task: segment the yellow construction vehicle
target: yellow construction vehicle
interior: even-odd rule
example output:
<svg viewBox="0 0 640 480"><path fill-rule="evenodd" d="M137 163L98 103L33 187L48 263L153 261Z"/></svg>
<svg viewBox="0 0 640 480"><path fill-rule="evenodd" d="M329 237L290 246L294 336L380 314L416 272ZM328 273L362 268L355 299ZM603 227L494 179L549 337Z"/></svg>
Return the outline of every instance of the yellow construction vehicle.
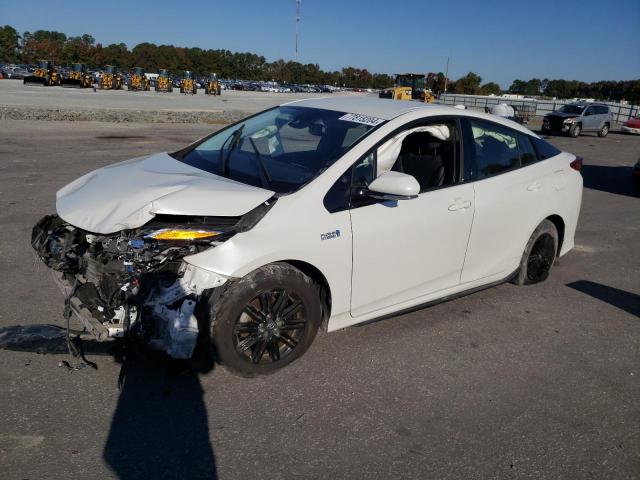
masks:
<svg viewBox="0 0 640 480"><path fill-rule="evenodd" d="M63 78L61 81L61 85L64 87L91 88L93 84L93 76L87 72L86 64L82 63L73 63L70 71L67 78Z"/></svg>
<svg viewBox="0 0 640 480"><path fill-rule="evenodd" d="M25 77L23 81L24 84L35 84L47 86L60 86L60 76L52 61L46 60L37 60L37 67L33 75Z"/></svg>
<svg viewBox="0 0 640 480"><path fill-rule="evenodd" d="M396 75L394 87L383 90L379 93L379 98L388 98L396 100L417 100L429 103L435 102L435 97L425 86L426 75L421 74L408 73L406 74L400 74Z"/></svg>
<svg viewBox="0 0 640 480"><path fill-rule="evenodd" d="M193 71L184 71L182 79L180 85L180 92L187 94L197 94L197 85L193 75Z"/></svg>
<svg viewBox="0 0 640 480"><path fill-rule="evenodd" d="M150 80L146 77L144 69L140 67L134 67L132 70L128 86L129 91L137 90L148 91L150 90Z"/></svg>
<svg viewBox="0 0 640 480"><path fill-rule="evenodd" d="M173 87L169 72L167 69L160 69L159 72L157 79L156 77L155 90L157 92L173 92Z"/></svg>
<svg viewBox="0 0 640 480"><path fill-rule="evenodd" d="M221 85L219 81L216 73L210 73L209 77L205 85L205 94L210 95L221 95Z"/></svg>
<svg viewBox="0 0 640 480"><path fill-rule="evenodd" d="M99 85L99 89L118 90L123 89L124 83L124 78L114 65L106 65L101 75Z"/></svg>

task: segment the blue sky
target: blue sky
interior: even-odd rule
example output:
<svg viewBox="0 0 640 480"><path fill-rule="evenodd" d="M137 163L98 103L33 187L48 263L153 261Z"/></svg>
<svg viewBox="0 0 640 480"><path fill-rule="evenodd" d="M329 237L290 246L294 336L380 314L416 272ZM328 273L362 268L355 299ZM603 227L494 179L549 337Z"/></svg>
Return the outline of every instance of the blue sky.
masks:
<svg viewBox="0 0 640 480"><path fill-rule="evenodd" d="M455 79L471 71L481 75L483 82L494 81L506 88L516 77L525 80L535 77L576 79L585 81L640 78L640 0L618 0L614 2L587 0L540 0L524 2L499 0L440 2L417 0L368 2L356 0L302 0L302 18L300 24L300 62L320 64L321 68L330 70L353 66L386 73L444 71L447 57L451 56L449 75ZM90 33L101 43L125 42L130 48L141 42L256 52L271 61L279 58L294 59L295 0L225 1L204 0L68 1L35 0L23 1L0 0L0 24L10 24L20 32L42 29L57 30L72 35Z"/></svg>

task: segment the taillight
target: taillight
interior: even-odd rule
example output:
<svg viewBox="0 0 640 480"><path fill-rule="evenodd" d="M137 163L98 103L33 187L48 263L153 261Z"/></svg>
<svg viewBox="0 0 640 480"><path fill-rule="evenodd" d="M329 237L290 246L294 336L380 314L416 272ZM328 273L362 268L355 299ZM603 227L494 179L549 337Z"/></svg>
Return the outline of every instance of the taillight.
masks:
<svg viewBox="0 0 640 480"><path fill-rule="evenodd" d="M570 163L570 167L579 172L581 171L583 164L583 158L578 156L578 157L574 158L576 159Z"/></svg>

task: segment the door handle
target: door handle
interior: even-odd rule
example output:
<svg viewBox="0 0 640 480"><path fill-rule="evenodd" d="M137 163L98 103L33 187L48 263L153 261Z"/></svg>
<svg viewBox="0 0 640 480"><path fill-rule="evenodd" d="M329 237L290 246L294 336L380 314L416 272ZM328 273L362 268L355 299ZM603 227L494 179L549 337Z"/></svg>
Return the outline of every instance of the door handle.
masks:
<svg viewBox="0 0 640 480"><path fill-rule="evenodd" d="M449 206L448 209L450 211L456 211L470 208L472 204L471 201L466 200L468 201L457 201Z"/></svg>
<svg viewBox="0 0 640 480"><path fill-rule="evenodd" d="M530 184L526 187L528 191L537 191L541 189L541 184L537 182L533 182L535 183Z"/></svg>

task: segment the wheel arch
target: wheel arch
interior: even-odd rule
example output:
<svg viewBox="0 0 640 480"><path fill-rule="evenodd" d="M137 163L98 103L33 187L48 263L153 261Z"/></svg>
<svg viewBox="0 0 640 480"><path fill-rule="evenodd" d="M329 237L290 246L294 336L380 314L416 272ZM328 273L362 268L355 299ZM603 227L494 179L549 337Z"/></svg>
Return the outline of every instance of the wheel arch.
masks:
<svg viewBox="0 0 640 480"><path fill-rule="evenodd" d="M548 220L554 224L558 233L558 246L556 254L557 258L562 248L565 232L565 223L561 216L557 214L553 214L546 217L545 220Z"/></svg>
<svg viewBox="0 0 640 480"><path fill-rule="evenodd" d="M332 298L331 289L328 281L325 275L315 266L305 261L292 259L287 259L285 260L280 260L279 263L286 263L296 268L312 279L319 287L320 291L320 298L322 309L322 327L325 331L331 314L331 306Z"/></svg>

